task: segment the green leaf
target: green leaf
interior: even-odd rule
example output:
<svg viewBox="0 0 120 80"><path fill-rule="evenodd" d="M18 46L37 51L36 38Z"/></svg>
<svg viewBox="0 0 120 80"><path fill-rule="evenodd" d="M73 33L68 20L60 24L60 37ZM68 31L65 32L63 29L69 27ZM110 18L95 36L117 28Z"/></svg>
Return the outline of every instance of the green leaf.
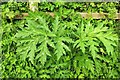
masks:
<svg viewBox="0 0 120 80"><path fill-rule="evenodd" d="M55 46L53 42L49 40L48 42L48 46L49 45L54 48L55 48Z"/></svg>
<svg viewBox="0 0 120 80"><path fill-rule="evenodd" d="M88 58L85 62L86 66L86 68L92 72L94 75L94 68L93 61L89 59Z"/></svg>
<svg viewBox="0 0 120 80"><path fill-rule="evenodd" d="M99 51L97 47L98 45L99 47L99 44L91 39L89 42L90 44L90 48L89 49L91 53L91 54L93 57L94 60L96 57L97 52Z"/></svg>
<svg viewBox="0 0 120 80"><path fill-rule="evenodd" d="M66 45L62 42L61 44L64 48L65 49L69 51L71 51L67 45Z"/></svg>
<svg viewBox="0 0 120 80"><path fill-rule="evenodd" d="M55 53L57 56L57 60L59 60L62 55L66 53L65 52L63 48L63 47L59 41L56 46L56 49Z"/></svg>
<svg viewBox="0 0 120 80"><path fill-rule="evenodd" d="M19 31L15 36L15 37L20 38L20 37L24 38L29 36L33 33L26 30L21 30L23 31Z"/></svg>
<svg viewBox="0 0 120 80"><path fill-rule="evenodd" d="M44 66L44 65L46 61L46 57L47 57L45 53L41 53L42 55L42 57L38 60L40 60L43 66Z"/></svg>
<svg viewBox="0 0 120 80"><path fill-rule="evenodd" d="M34 60L36 48L36 44L34 43L32 43L30 47L30 51L28 55L29 59L32 63L33 64L34 64Z"/></svg>
<svg viewBox="0 0 120 80"><path fill-rule="evenodd" d="M112 42L111 41L106 39L102 37L99 37L99 38L102 42L106 48L106 50L109 56L111 52L112 54L114 51L114 49L112 45L111 46Z"/></svg>
<svg viewBox="0 0 120 80"><path fill-rule="evenodd" d="M50 33L47 34L47 36L52 37L56 37L56 35L55 34L50 32Z"/></svg>
<svg viewBox="0 0 120 80"><path fill-rule="evenodd" d="M65 41L69 43L73 43L73 40L71 38L67 37L61 37L59 38L63 41Z"/></svg>
<svg viewBox="0 0 120 80"><path fill-rule="evenodd" d="M77 77L80 78L84 78L84 74L81 74Z"/></svg>

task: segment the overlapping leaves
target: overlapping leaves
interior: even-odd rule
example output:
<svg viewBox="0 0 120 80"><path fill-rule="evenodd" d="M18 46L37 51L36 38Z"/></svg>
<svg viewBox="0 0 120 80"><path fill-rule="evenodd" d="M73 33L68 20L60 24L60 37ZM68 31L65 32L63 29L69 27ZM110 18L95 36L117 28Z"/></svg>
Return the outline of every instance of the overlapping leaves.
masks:
<svg viewBox="0 0 120 80"><path fill-rule="evenodd" d="M66 54L66 50L69 51L70 51L69 47L63 42L72 42L72 38L71 40L70 38L66 36L65 30L65 26L60 26L58 17L56 17L56 18L51 26L52 28L52 30L50 30L50 28L47 23L45 19L43 17L39 16L35 18L38 20L33 20L28 18L26 21L27 21L26 26L28 26L22 29L23 30L17 31L19 32L15 35L18 48L17 49L17 53L22 54L19 56L23 56L21 58L25 60L26 58L30 58L28 59L34 64L35 59L39 59L40 62L44 65L47 59L47 56L51 56L51 53L55 53L57 55L57 59L58 61L60 57ZM51 47L53 50L53 52L49 51L49 47Z"/></svg>
<svg viewBox="0 0 120 80"><path fill-rule="evenodd" d="M103 22L99 22L99 26L98 24L97 27L96 27L88 21L87 23L83 23L83 22L82 20L81 24L82 25L77 28L77 32L74 32L74 35L79 39L75 41L74 47L79 48L80 48L80 51L81 49L83 53L89 52L85 49L88 47L89 47L89 51L93 57L94 58L98 57L97 56L97 52L99 52L100 41L102 45L103 42L103 46L104 45L106 49L106 52L109 56L110 54L112 55L114 51L114 46L117 46L117 42L116 44L117 38L118 40L117 34L113 34L113 30L112 32L110 28L109 30L107 26L103 26L106 24Z"/></svg>
<svg viewBox="0 0 120 80"><path fill-rule="evenodd" d="M30 13L28 17L23 20L12 20L15 16L19 12L23 11L24 12L28 11L28 9L25 2L25 4L20 3L20 4L15 3L15 4L11 3L4 6L1 8L4 8L2 18L5 18L2 20L4 24L2 26L3 33L2 38L2 45L1 49L3 54L1 54L2 58L2 62L0 70L1 70L1 74L3 78L7 78L11 77L18 78L70 78L81 78L88 77L93 78L97 77L102 78L114 78L119 77L120 72L117 49L117 37L115 33L114 34L115 29L110 28L115 26L117 24L112 21L114 20L107 20L110 22L106 22L106 20L102 20L100 23L99 20L91 20L91 21L83 19L73 11L92 12L109 12L113 15L117 10L116 9L117 5L112 3L66 3L62 2L64 3L40 3L39 10L40 8L40 12L36 13ZM42 11L55 11L55 14L52 18L48 15L44 15L47 13L42 13ZM7 16L10 18L12 22L7 22L6 17ZM15 9L19 10L17 9L18 7L20 11L16 11ZM22 25L24 25L24 21L26 22L25 26ZM15 11L15 15L11 14L12 13L14 13ZM55 15L59 15L59 17L55 16ZM14 34L16 34L14 38L13 39ZM73 38L75 42L72 41ZM22 23L19 21L23 21ZM105 7L108 6L110 7Z"/></svg>
<svg viewBox="0 0 120 80"><path fill-rule="evenodd" d="M74 36L76 36L77 39L75 41L73 47L79 50L78 54L76 54L74 59L73 62L74 67L77 74L80 75L80 72L84 73L88 76L89 71L90 71L92 75L91 76L92 78L95 72L96 72L95 69L97 69L97 70L101 68L103 67L101 66L97 66L102 64L101 60L102 61L103 61L109 64L113 63L112 60L115 61L116 61L115 55L116 57L117 55L117 53L115 53L117 46L117 43L118 37L116 33L115 35L113 29L106 26L105 23L107 21L101 22L98 21L97 26L92 24L89 20L86 23L83 19L81 22L81 24L76 30L76 32L73 32ZM94 60L95 62L95 63L93 62ZM114 48L115 46L116 48ZM106 55L108 56L105 56ZM97 72L98 74L98 71Z"/></svg>

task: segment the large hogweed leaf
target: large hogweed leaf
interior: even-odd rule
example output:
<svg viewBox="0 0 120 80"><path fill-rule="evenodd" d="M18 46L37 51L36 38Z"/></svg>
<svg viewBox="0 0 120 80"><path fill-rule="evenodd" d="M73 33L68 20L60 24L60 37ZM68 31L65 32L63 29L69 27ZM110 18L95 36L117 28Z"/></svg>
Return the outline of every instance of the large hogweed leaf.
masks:
<svg viewBox="0 0 120 80"><path fill-rule="evenodd" d="M15 35L16 39L17 45L18 46L16 51L18 52L16 53L20 53L22 57L21 58L25 60L26 58L30 58L29 59L34 65L35 57L37 58L35 59L38 59L43 65L45 64L47 55L50 56L51 56L50 51L49 53L48 45L54 48L55 48L54 43L49 39L56 36L56 35L50 31L46 22L45 19L42 19L44 18L39 16L38 21L38 23L36 20L28 19L26 21L26 26L28 26L24 28ZM36 54L37 56L35 56ZM38 45L40 46L37 46Z"/></svg>
<svg viewBox="0 0 120 80"><path fill-rule="evenodd" d="M71 38L67 35L66 31L66 27L65 24L61 24L59 20L59 17L56 17L51 26L48 25L47 20L43 19L45 18L37 15L36 16L38 17L32 16L36 19L34 19L30 17L26 18L26 25L27 27L21 29L23 30L19 30L17 34L15 36L16 38L17 48L16 52L22 54L19 56L22 56L23 60L26 60L28 58L34 65L34 61L36 60L40 61L42 65L44 65L47 59L47 56L51 56L51 52L55 54L57 56L57 60L59 60L61 56L66 55L66 52L69 51L69 52L71 51L67 45L65 44L67 43L71 43L73 42ZM53 48L52 49L52 51L48 50L50 49L49 47Z"/></svg>
<svg viewBox="0 0 120 80"><path fill-rule="evenodd" d="M94 74L95 71L93 70L95 70L93 61L90 59L89 60L89 56L87 54L79 55L81 54L76 54L76 55L73 60L73 66L78 76L79 75L81 74L79 73L83 72L84 74L84 70L90 71Z"/></svg>
<svg viewBox="0 0 120 80"><path fill-rule="evenodd" d="M115 45L116 46L117 46L117 42L116 44L118 38L117 37L117 33L116 35L113 31L115 30L108 28L109 27L105 26L105 22L98 22L97 26L96 26L90 23L92 22L88 21L86 23L82 21L81 22L81 26L79 26L76 30L78 31L72 33L78 38L75 42L74 45L74 47L79 48L80 48L80 49L83 53L87 53L88 51L87 52L86 48L89 48L89 52L92 56L94 60L98 54L96 53L100 52L98 47L99 47L102 42L105 47L105 49L104 52L105 50L108 55L111 55L109 54L113 55Z"/></svg>
<svg viewBox="0 0 120 80"><path fill-rule="evenodd" d="M56 36L54 39L56 45L55 52L56 56L57 54L57 60L59 60L62 55L63 57L63 54L66 55L66 51L71 51L67 45L66 46L65 42L69 43L73 43L72 39L68 36L67 35L65 31L66 31L66 26L59 23L59 18L57 15L53 24L53 28L52 29Z"/></svg>

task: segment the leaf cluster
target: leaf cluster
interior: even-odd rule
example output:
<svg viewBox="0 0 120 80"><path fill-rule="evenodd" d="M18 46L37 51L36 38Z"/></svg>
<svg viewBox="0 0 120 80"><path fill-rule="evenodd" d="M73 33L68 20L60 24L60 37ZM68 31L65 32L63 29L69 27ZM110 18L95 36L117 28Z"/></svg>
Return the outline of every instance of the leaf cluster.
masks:
<svg viewBox="0 0 120 80"><path fill-rule="evenodd" d="M26 20L13 20L9 23L6 18L3 19L2 24L1 32L2 36L2 39L0 43L1 44L2 54L0 54L1 60L2 60L0 69L1 71L0 75L2 75L2 78L87 78L119 78L120 70L119 56L118 49L118 41L119 35L117 35L116 30L117 22L113 20L106 20L108 19L102 20L84 19L80 17L78 13L71 9L67 10L66 11L61 8L61 12L55 12L55 16L53 17L44 13L44 10L40 12L29 12L29 16L24 19ZM63 3L59 3L61 4L56 3L56 5L64 5Z"/></svg>

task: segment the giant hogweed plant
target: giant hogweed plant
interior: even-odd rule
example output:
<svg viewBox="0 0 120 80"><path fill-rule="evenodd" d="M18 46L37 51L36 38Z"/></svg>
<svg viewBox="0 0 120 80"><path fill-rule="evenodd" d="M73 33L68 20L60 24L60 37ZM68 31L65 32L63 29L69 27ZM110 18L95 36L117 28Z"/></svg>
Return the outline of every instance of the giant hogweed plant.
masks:
<svg viewBox="0 0 120 80"><path fill-rule="evenodd" d="M95 28L95 25L91 24L90 21L87 21L87 23L83 23L83 22L82 20L81 24L82 25L75 30L77 31L72 33L79 39L75 41L74 47L79 48L81 48L79 49L83 52L81 53L85 53L87 49L85 48L88 47L89 47L87 52L89 52L93 58L94 60L97 56L98 58L98 56L97 52L101 51L103 54L107 54L107 55L111 56L115 55L114 51L117 50L113 48L116 46L117 46L117 42L118 38L117 34L113 34L113 33L112 29L106 26L105 27L105 22L99 22L97 26ZM99 44L101 44L105 47L103 51L103 48L99 47L102 46Z"/></svg>
<svg viewBox="0 0 120 80"><path fill-rule="evenodd" d="M17 25L22 27L19 27L14 37L11 38L16 45L14 51L7 54L4 56L9 59L7 59L3 61L3 65L8 65L6 66L2 66L3 69L6 70L5 67L10 70L6 71L8 72L3 72L3 76L6 77L12 76L11 77L31 78L31 77L35 78L39 77L40 78L71 78L98 77L106 78L108 77L112 78L115 77L119 77L119 65L117 57L118 56L117 51L117 35L118 34L114 33L114 28L108 27L106 21L97 21L91 20L87 20L80 18L76 15L73 16L67 19L63 19L63 17L57 15L53 18L41 12L42 13L32 13L30 12L28 17L26 18L25 22L25 26L23 27L23 24ZM6 62L10 62L9 66ZM70 19L72 20L67 20ZM7 73L10 72L12 73Z"/></svg>
<svg viewBox="0 0 120 80"><path fill-rule="evenodd" d="M66 55L66 51L71 51L68 46L67 46L65 42L70 43L68 42L72 43L73 42L71 38L65 34L68 34L64 32L67 30L65 30L66 26L59 23L58 18L59 17L56 17L51 27L51 30L50 27L47 22L45 18L41 16L39 16L34 19L35 20L30 19L31 17L26 20L26 26L28 26L22 29L23 30L17 31L19 32L15 35L16 39L15 39L17 43L17 48L16 52L20 54L21 58L21 59L26 60L26 58L30 58L29 59L33 65L35 62L35 60L37 60L41 62L43 66L47 60L47 56L51 56L52 58L52 55L57 56L57 60L59 60L60 57L64 55ZM52 53L50 50L50 49L53 51ZM32 13L31 15L33 15Z"/></svg>
<svg viewBox="0 0 120 80"><path fill-rule="evenodd" d="M102 22L98 22L98 23L99 24L95 25L88 20L87 22L83 22L83 19L81 22L81 25L77 28L75 32L73 32L74 36L76 36L77 39L75 41L73 47L74 47L79 50L76 55L80 55L79 56L75 56L75 59L73 61L74 66L76 69L76 73L79 74L80 74L80 71L86 75L88 76L88 75L92 77L94 77L95 73L97 73L97 75L95 76L100 75L101 72L104 67L102 66L104 63L107 68L107 64L114 64L112 63L116 62L118 54L117 52L118 38L117 34L114 34L113 28L112 30L110 27L105 26L106 21ZM92 73L92 75L90 74L88 74L90 70L91 74ZM115 75L114 76L108 75L111 77L115 77ZM115 73L117 72L113 73L114 74L117 74ZM102 75L103 77L105 76L103 75ZM87 72L86 70L87 68Z"/></svg>

